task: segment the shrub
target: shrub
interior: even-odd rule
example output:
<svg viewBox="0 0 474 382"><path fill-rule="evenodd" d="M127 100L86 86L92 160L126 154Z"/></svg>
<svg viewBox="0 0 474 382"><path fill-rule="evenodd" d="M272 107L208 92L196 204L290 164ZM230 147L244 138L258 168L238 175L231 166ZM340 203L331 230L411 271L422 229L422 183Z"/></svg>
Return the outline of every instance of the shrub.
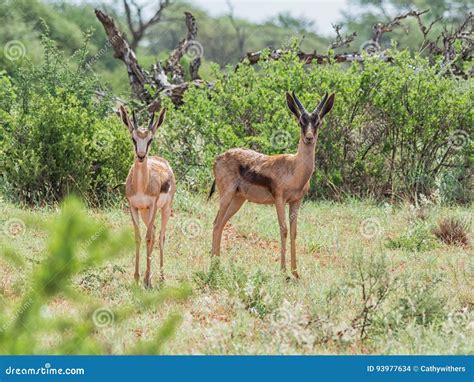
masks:
<svg viewBox="0 0 474 382"><path fill-rule="evenodd" d="M216 81L211 89L192 88L185 94L184 105L170 113L160 146L161 152L171 159L178 173L191 188L198 189L210 184L212 164L216 155L231 147L247 147L268 154L295 152L298 141L299 129L287 109L284 95L285 91L294 90L308 108L316 104L326 91L336 91L336 102L320 133L316 156L316 176L312 179L311 196L332 197L341 191L351 194L381 197L398 195L416 199L421 194L429 195L436 187L436 179L452 171L464 168L469 162L471 127L474 121L474 112L471 107L473 95L469 90L472 79L459 80L441 75L437 66L430 66L426 59L403 52L392 51L393 64L367 57L363 65L356 63L346 68L338 64L304 66L292 53L278 60L261 61L259 67L241 66L223 73L215 70ZM445 195L452 201L466 201L459 187L466 187L468 175L450 176L451 188L458 191Z"/></svg>
<svg viewBox="0 0 474 382"><path fill-rule="evenodd" d="M184 94L184 104L176 108L167 98L164 102L169 109L166 124L159 131L157 148L151 149L170 161L181 187L200 192L207 189L212 181L212 164L217 155L232 147L246 147L268 154L296 152L300 130L287 109L284 93L293 90L309 109L316 104L325 92L336 92L336 102L319 135L316 157L316 174L311 180L310 197L334 198L342 194L377 197L400 197L414 200L439 190L444 203L470 202L470 176L466 168L470 168L473 146L471 137L474 120L472 78L464 80L444 75L441 66L420 56L391 50L392 62L383 62L375 57L365 57L363 65L356 62L348 66L332 63L325 65L305 65L291 52L278 60L262 60L258 66L240 65L222 72L217 66L213 68L215 80L212 87L192 87ZM97 79L86 69L87 43L68 60L64 59L47 36L43 36L44 62L38 66L21 69L13 89L7 85L5 99L0 102L2 125L3 186L9 187L8 195L18 195L19 199L29 202L51 202L62 198L71 191L81 194L93 204L101 203L112 195L111 189L125 179L132 153L125 130L111 113L112 101L108 96L97 96L97 90L103 90Z"/></svg>
<svg viewBox="0 0 474 382"><path fill-rule="evenodd" d="M404 233L397 237L393 238L389 238L385 244L387 248L392 249L403 249L409 251L415 251L419 252L431 249L432 245L433 238L429 229L426 223L413 223Z"/></svg>
<svg viewBox="0 0 474 382"><path fill-rule="evenodd" d="M16 94L10 97L11 102L2 101L2 131L3 185L9 187L8 195L14 199L30 203L47 203L61 200L70 193L75 193L80 195L91 204L95 205L110 199L111 189L125 179L131 160L131 152L127 133L116 118L109 113L111 104L108 98L98 98L95 92L99 89L99 83L84 69L82 60L75 67L61 56L47 36L43 36L44 61L42 65L22 68L16 86ZM84 53L81 49L76 55L81 57Z"/></svg>
<svg viewBox="0 0 474 382"><path fill-rule="evenodd" d="M221 265L219 259L214 259L208 272L199 271L194 273L194 279L198 286L202 288L219 289L227 290L230 294L237 296L242 303L249 312L261 318L268 314L274 307L274 300L278 300L277 291L268 292L269 277L261 272L257 271L249 276L244 269L233 264L228 268L224 269Z"/></svg>
<svg viewBox="0 0 474 382"><path fill-rule="evenodd" d="M440 239L443 242L449 245L458 245L460 246L468 244L469 223L463 220L453 217L445 218L439 221L437 227L433 231L436 237Z"/></svg>

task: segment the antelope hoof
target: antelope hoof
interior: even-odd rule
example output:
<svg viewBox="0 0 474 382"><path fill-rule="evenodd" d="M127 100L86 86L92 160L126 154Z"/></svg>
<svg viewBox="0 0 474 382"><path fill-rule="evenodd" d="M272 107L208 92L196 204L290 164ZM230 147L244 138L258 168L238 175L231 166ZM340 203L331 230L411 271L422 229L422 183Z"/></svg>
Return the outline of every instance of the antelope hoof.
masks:
<svg viewBox="0 0 474 382"><path fill-rule="evenodd" d="M149 274L147 275L145 275L144 280L144 285L146 289L151 289L152 285L151 282L151 278Z"/></svg>
<svg viewBox="0 0 474 382"><path fill-rule="evenodd" d="M137 282L138 284L139 280L139 273L137 272L135 272L134 277L135 282Z"/></svg>
<svg viewBox="0 0 474 382"><path fill-rule="evenodd" d="M300 278L298 273L297 270L293 270L292 273L293 276L297 279L299 279Z"/></svg>

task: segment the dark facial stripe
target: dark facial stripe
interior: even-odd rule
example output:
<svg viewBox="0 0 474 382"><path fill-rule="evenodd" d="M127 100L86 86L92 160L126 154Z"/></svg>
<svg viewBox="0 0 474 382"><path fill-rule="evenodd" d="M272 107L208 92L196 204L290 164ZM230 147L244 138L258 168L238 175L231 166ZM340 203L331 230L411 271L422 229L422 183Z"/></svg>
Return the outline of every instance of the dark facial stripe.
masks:
<svg viewBox="0 0 474 382"><path fill-rule="evenodd" d="M272 178L259 173L253 170L246 166L239 165L239 173L242 178L248 182L253 184L267 188L273 194L273 187L274 183Z"/></svg>

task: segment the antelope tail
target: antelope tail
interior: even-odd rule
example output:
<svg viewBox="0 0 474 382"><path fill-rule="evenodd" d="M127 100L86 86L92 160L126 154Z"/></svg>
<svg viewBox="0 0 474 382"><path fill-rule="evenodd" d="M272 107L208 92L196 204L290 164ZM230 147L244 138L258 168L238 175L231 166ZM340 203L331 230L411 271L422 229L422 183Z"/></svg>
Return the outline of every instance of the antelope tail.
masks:
<svg viewBox="0 0 474 382"><path fill-rule="evenodd" d="M216 180L214 179L211 187L210 192L207 199L209 201L212 196L214 193L216 189Z"/></svg>

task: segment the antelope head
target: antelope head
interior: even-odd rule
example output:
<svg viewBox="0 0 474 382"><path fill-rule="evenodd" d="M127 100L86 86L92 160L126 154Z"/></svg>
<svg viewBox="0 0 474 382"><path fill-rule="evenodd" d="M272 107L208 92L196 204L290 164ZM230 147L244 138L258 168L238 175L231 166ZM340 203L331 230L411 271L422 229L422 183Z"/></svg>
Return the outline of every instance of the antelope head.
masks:
<svg viewBox="0 0 474 382"><path fill-rule="evenodd" d="M135 112L132 112L132 120L130 120L127 110L121 104L119 111L122 121L127 127L131 135L134 146L135 157L139 162L143 162L147 156L152 142L158 127L163 123L166 112L165 108L162 109L157 120L155 122L155 115L153 112L149 123L148 128L139 127L136 118Z"/></svg>
<svg viewBox="0 0 474 382"><path fill-rule="evenodd" d="M335 95L334 93L329 96L326 94L314 110L310 114L304 107L297 97L294 92L291 94L286 92L287 104L290 110L297 119L301 129L301 140L307 145L312 145L316 144L317 139L320 126L325 115L330 112L334 104Z"/></svg>

